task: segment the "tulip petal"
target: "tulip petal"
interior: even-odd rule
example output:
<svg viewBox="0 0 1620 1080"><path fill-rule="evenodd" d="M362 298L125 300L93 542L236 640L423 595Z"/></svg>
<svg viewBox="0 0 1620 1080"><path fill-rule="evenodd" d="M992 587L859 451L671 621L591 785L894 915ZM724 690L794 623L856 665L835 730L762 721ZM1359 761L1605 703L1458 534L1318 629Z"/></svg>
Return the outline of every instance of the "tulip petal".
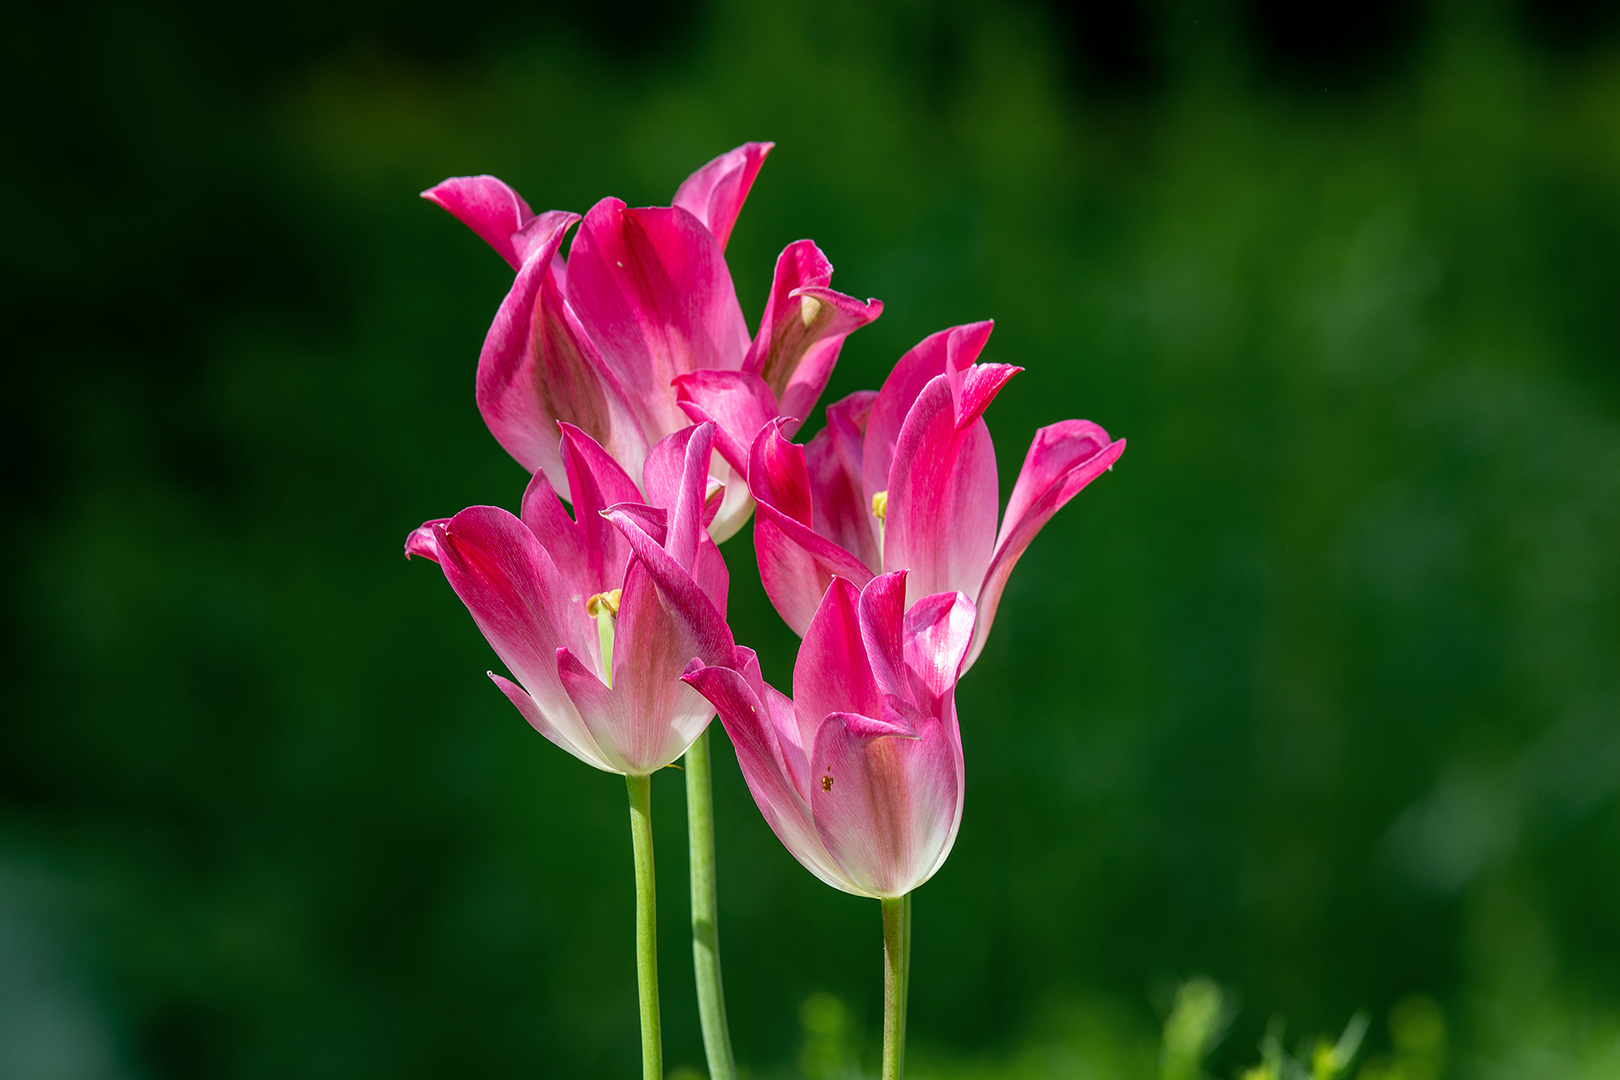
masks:
<svg viewBox="0 0 1620 1080"><path fill-rule="evenodd" d="M695 423L712 422L717 426L716 446L727 463L742 477L747 474L749 449L761 429L778 415L777 401L771 390L758 375L744 371L701 370L678 377L675 381L677 400L684 412Z"/></svg>
<svg viewBox="0 0 1620 1080"><path fill-rule="evenodd" d="M773 284L759 328L742 368L761 377L773 395L772 404L780 403L780 414L796 418L784 432L791 437L801 419L808 416L830 377L843 342L850 333L878 317L883 310L880 300L861 302L829 288L833 266L811 240L801 240L787 246L777 260ZM753 441L750 433L744 445Z"/></svg>
<svg viewBox="0 0 1620 1080"><path fill-rule="evenodd" d="M570 648L559 648L554 657L559 680L592 736L601 747L612 771L629 774L643 774L649 770L636 768L636 718L625 706L625 698L615 694L588 665L582 662Z"/></svg>
<svg viewBox="0 0 1620 1080"><path fill-rule="evenodd" d="M555 438L558 420L574 423L625 460L638 461L646 443L618 385L606 370L554 283L549 268L566 229L577 217L552 212L536 218L535 227L548 226L545 242L527 261L498 310L481 350L476 386L478 407L488 427L503 447L530 472L545 471L560 495L568 490Z"/></svg>
<svg viewBox="0 0 1620 1080"><path fill-rule="evenodd" d="M714 237L721 251L725 248L737 216L766 157L775 144L770 142L749 142L717 157L690 175L678 189L672 205L685 210L698 219Z"/></svg>
<svg viewBox="0 0 1620 1080"><path fill-rule="evenodd" d="M642 528L637 518L619 507L610 507L603 515L621 531L658 591L659 598L691 645L692 652L682 659L682 666L693 657L701 658L708 665L731 663L734 643L730 630L709 594L702 585ZM712 562L705 565L704 573L715 573Z"/></svg>
<svg viewBox="0 0 1620 1080"><path fill-rule="evenodd" d="M881 566L878 525L869 496L862 490L861 461L865 423L877 394L871 391L859 391L826 408L827 425L811 439L805 448L806 466L813 498L813 518L817 533L853 554L869 568Z"/></svg>
<svg viewBox="0 0 1620 1080"><path fill-rule="evenodd" d="M940 865L954 838L961 786L958 758L944 724L932 717L925 719L914 739L881 734L871 723L852 723L852 718L830 715L818 728L812 756L811 808L819 836L846 876L866 895L890 898L902 896L918 886Z"/></svg>
<svg viewBox="0 0 1620 1080"><path fill-rule="evenodd" d="M869 665L859 612L861 593L849 581L836 577L827 589L801 643L794 670L793 687L799 746L812 747L816 732L825 717L836 712L877 716L882 710L882 691Z"/></svg>
<svg viewBox="0 0 1620 1080"><path fill-rule="evenodd" d="M865 654L878 690L883 700L890 698L908 700L911 694L902 637L906 612L907 572L899 571L877 576L860 591L858 603L859 630ZM879 716L884 711L855 710L870 716ZM891 702L889 710L896 708Z"/></svg>
<svg viewBox="0 0 1620 1080"><path fill-rule="evenodd" d="M535 219L530 207L515 190L496 177L485 175L449 178L421 193L422 197L442 207L481 237L517 271L523 267L523 258L516 248L512 237Z"/></svg>
<svg viewBox="0 0 1620 1080"><path fill-rule="evenodd" d="M902 356L879 391L866 426L863 453L863 493L867 499L888 486L895 447L906 418L917 398L930 380L951 370L962 370L973 364L986 343L993 328L993 321L984 321L954 327L932 334Z"/></svg>
<svg viewBox="0 0 1620 1080"><path fill-rule="evenodd" d="M732 743L751 794L773 832L796 859L822 881L838 889L859 894L861 890L844 875L827 850L812 819L808 802L795 788L785 770L770 714L793 704L777 693L773 704L769 686L763 699L737 670L712 666L690 668L683 679L698 690L713 704Z"/></svg>
<svg viewBox="0 0 1620 1080"><path fill-rule="evenodd" d="M712 540L717 544L722 543L736 534L748 520L754 510L755 504L747 485L745 472L732 469L722 458L713 474L723 485L722 496L707 527Z"/></svg>
<svg viewBox="0 0 1620 1080"><path fill-rule="evenodd" d="M1071 420L1041 428L1036 434L1010 498L993 557L977 599L978 615L971 648L964 663L964 671L974 663L982 650L1010 573L1037 533L1052 516L1090 482L1113 465L1125 448L1124 440L1110 442L1107 432L1096 424L1082 420Z"/></svg>
<svg viewBox="0 0 1620 1080"><path fill-rule="evenodd" d="M696 557L700 539L705 536L703 524L708 495L708 473L714 442L715 424L704 423L687 427L664 438L651 452L644 467L644 487L650 504L669 508L667 533L662 545L681 566L690 570Z"/></svg>
<svg viewBox="0 0 1620 1080"><path fill-rule="evenodd" d="M939 715L941 701L953 694L968 649L973 639L976 614L975 604L963 592L933 594L918 601L905 613L903 634L905 662L914 696L922 710L931 715Z"/></svg>
<svg viewBox="0 0 1620 1080"><path fill-rule="evenodd" d="M778 420L760 431L751 452L749 483L759 511L753 532L762 583L775 608L795 632L804 635L830 582L839 575L862 587L872 578L872 571L847 551L812 529L812 502L804 448L782 438Z"/></svg>
<svg viewBox="0 0 1620 1080"><path fill-rule="evenodd" d="M973 405L967 425L960 424L949 378L943 375L930 381L911 408L895 448L889 481L884 546L884 566L909 568L911 597L958 591L976 597L994 553L999 495L994 447L980 413L1004 378L1005 371L981 364L969 372L969 385L959 396Z"/></svg>
<svg viewBox="0 0 1620 1080"><path fill-rule="evenodd" d="M565 517L554 499L543 518L531 505L529 492L524 498L524 518L554 557L561 551L578 560L566 575L577 589L588 589L584 597L619 587L631 552L620 534L600 517L600 511L611 505L642 499L638 487L615 459L586 433L570 424L561 423L561 453L574 520L562 528ZM531 484L530 490L537 504L545 505L544 495Z"/></svg>
<svg viewBox="0 0 1620 1080"><path fill-rule="evenodd" d="M661 436L688 426L669 389L674 377L703 368L738 369L748 346L748 333L720 247L702 223L682 208L628 208L619 199L604 199L588 212L572 245L568 268L568 301L641 420L643 431Z"/></svg>
<svg viewBox="0 0 1620 1080"><path fill-rule="evenodd" d="M439 559L437 544L437 527L441 527L448 523L451 519L432 519L412 531L408 536L405 545L405 554L407 558L414 556L425 557L437 563Z"/></svg>
<svg viewBox="0 0 1620 1080"><path fill-rule="evenodd" d="M531 696L519 685L494 672L487 672L488 676L505 695L534 729L553 743L591 766L606 771L615 772L620 771L602 755L599 748L593 743L588 747L577 745L551 723Z"/></svg>
<svg viewBox="0 0 1620 1080"><path fill-rule="evenodd" d="M576 607L551 557L521 520L495 507L472 507L457 514L447 525L436 526L436 547L444 574L499 657L532 698L550 725L584 757L606 760L560 683L555 666L555 649L566 646L593 655L594 639L587 644L587 621L582 607Z"/></svg>
<svg viewBox="0 0 1620 1080"><path fill-rule="evenodd" d="M643 562L633 563L626 576L617 618L612 695L616 704L615 721L621 726L617 748L637 772L645 773L664 767L679 758L706 726L714 711L701 694L679 681L688 664L706 650L696 638L698 623L677 616L662 602ZM593 719L580 708L588 724Z"/></svg>

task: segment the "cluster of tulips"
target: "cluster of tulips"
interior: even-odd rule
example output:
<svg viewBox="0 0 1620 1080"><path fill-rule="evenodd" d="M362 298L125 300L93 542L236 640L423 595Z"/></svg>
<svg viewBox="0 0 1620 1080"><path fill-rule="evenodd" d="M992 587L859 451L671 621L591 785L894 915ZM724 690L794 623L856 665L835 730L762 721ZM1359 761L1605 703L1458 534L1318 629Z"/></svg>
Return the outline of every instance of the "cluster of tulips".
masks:
<svg viewBox="0 0 1620 1080"><path fill-rule="evenodd" d="M836 889L881 900L884 931L884 1078L899 1078L903 1065L911 893L939 870L953 846L964 807L964 761L953 690L981 651L1010 571L1045 522L1123 452L1096 423L1071 419L1038 430L998 525L998 470L984 412L1018 367L977 361L992 329L987 321L933 333L901 357L879 391L857 392L828 407L825 427L804 445L790 441L826 386L845 338L883 310L830 289L832 267L814 242L801 239L783 250L757 332L750 336L723 253L731 230L771 144L746 143L691 174L668 207L634 208L607 197L584 214L532 211L513 189L491 176L452 178L423 193L486 240L517 273L482 346L475 400L494 438L532 475L518 512L478 505L412 531L405 552L435 560L512 677L489 676L536 731L589 765L627 777L637 889L637 955L644 1080L662 1080L649 775L684 758L690 831L695 971L711 1080L735 1080L718 957L708 723L718 713L755 801L775 834L811 873ZM789 697L764 681L754 651L737 643L726 619L729 573L718 547L751 516L761 582L781 617L802 637Z"/></svg>

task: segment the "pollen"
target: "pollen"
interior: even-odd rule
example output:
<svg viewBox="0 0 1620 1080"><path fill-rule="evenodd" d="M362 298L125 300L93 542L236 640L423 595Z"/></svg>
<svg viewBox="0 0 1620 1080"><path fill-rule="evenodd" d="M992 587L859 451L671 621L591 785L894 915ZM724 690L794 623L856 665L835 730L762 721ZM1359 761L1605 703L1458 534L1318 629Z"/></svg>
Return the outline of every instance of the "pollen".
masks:
<svg viewBox="0 0 1620 1080"><path fill-rule="evenodd" d="M830 792L833 786L834 780L830 775L825 775L821 780L821 787L824 792Z"/></svg>
<svg viewBox="0 0 1620 1080"><path fill-rule="evenodd" d="M885 521L886 517L888 501L887 490L878 492L873 495L871 505L873 515L881 522Z"/></svg>
<svg viewBox="0 0 1620 1080"><path fill-rule="evenodd" d="M618 612L622 593L622 589L615 589L610 591L593 595L586 602L586 611L589 616L596 618L605 611L610 616L616 617Z"/></svg>
<svg viewBox="0 0 1620 1080"><path fill-rule="evenodd" d="M805 328L811 327L819 315L823 304L817 298L810 296L801 296L800 318Z"/></svg>

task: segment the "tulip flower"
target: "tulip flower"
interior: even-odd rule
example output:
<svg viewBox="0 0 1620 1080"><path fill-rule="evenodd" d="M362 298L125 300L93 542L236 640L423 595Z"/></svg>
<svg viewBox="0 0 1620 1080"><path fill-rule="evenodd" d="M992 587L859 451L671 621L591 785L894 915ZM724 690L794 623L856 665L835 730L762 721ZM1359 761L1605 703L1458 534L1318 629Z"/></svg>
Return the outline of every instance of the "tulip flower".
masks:
<svg viewBox="0 0 1620 1080"><path fill-rule="evenodd" d="M766 416L806 415L826 385L845 336L882 312L878 300L862 303L828 288L833 268L813 242L800 240L783 251L761 326L751 339L723 253L737 216L772 143L748 143L714 159L683 182L670 207L629 208L617 198L602 199L583 217L553 210L536 216L514 190L493 176L452 177L422 194L466 223L518 272L485 339L478 370L476 400L488 427L503 447L531 473L544 473L558 494L566 495L569 481L554 437L557 420L575 425L608 451L630 476L639 476L649 446L711 413L728 418L742 400ZM745 483L733 483L709 529L717 543L733 534L753 510ZM723 484L747 450L723 435L721 458L710 470ZM580 222L566 260L560 252L565 233Z"/></svg>
<svg viewBox="0 0 1620 1080"><path fill-rule="evenodd" d="M637 954L645 1080L663 1080L657 989L654 879L650 827L650 774L676 760L703 734L714 711L700 694L679 680L689 661L730 662L734 646L724 619L728 582L726 567L704 526L720 504L720 493L709 485L713 425L690 427L664 438L646 454L640 489L598 442L576 426L564 423L558 456L567 478L571 518L544 475L536 474L524 495L520 518L496 507L476 506L421 526L408 537L405 553L433 558L515 679L489 675L536 731L590 765L627 776L637 885ZM608 511L638 523L637 536L649 540L638 553L604 516ZM679 574L686 587L672 593L655 586L649 559L661 575Z"/></svg>
<svg viewBox="0 0 1620 1080"><path fill-rule="evenodd" d="M973 634L975 605L960 591L929 595L906 608L907 573L878 574L859 590L845 578L835 578L822 597L798 652L791 700L763 681L753 652L740 648L728 668L694 661L684 678L712 701L734 745L751 794L776 834L806 869L837 889L882 900L885 932L885 1023L883 1076L898 1077L901 1066L909 947L910 893L940 869L954 844L963 809L964 763L953 692Z"/></svg>
<svg viewBox="0 0 1620 1080"><path fill-rule="evenodd" d="M783 420L769 420L752 440L748 477L759 515L754 532L762 583L779 613L800 636L806 634L829 583L840 576L861 587L884 572L908 569L908 598L955 590L973 598L978 618L963 663L964 672L980 655L1011 570L1045 522L1122 454L1125 440L1111 441L1102 427L1085 420L1066 420L1037 430L998 529L998 480L994 448L982 414L1019 367L975 362L993 326L983 321L933 334L903 356L878 393L858 392L827 408L828 425L804 447L787 441Z"/></svg>

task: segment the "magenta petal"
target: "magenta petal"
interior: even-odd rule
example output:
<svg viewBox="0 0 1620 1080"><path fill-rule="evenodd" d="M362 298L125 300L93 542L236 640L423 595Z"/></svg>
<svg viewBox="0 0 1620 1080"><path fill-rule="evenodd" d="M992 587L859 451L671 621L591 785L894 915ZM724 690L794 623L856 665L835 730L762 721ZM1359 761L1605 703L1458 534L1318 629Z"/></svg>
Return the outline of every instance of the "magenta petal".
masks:
<svg viewBox="0 0 1620 1080"><path fill-rule="evenodd" d="M805 344L800 358L779 395L781 413L791 417L809 416L831 377L845 339L849 334L879 317L884 309L882 301L870 297L865 303L827 288L804 288L795 291L793 297L803 303L814 299L821 305L815 319L804 331ZM789 433L798 431L796 422Z"/></svg>
<svg viewBox="0 0 1620 1080"><path fill-rule="evenodd" d="M481 351L477 379L477 403L486 423L501 445L530 472L545 471L560 495L567 489L558 453L556 423L560 420L574 423L629 460L646 451L643 438L619 391L570 313L549 276L550 261L574 215L545 215L535 220L553 225L544 244L525 264L497 312Z"/></svg>
<svg viewBox="0 0 1620 1080"><path fill-rule="evenodd" d="M905 613L903 633L905 662L910 678L912 693L922 710L937 716L941 710L941 701L953 694L968 649L973 639L977 608L966 595L957 592L931 595L920 600Z"/></svg>
<svg viewBox="0 0 1620 1080"><path fill-rule="evenodd" d="M1046 522L1092 480L1112 466L1126 448L1124 440L1110 442L1105 430L1090 421L1068 420L1038 430L1010 498L993 558L977 598L978 616L972 647L965 661L964 671L978 658L993 621L1004 587L1013 567Z"/></svg>
<svg viewBox="0 0 1620 1080"><path fill-rule="evenodd" d="M523 259L512 238L535 218L529 206L515 190L493 175L451 177L421 193L422 197L444 208L488 243L516 270L522 269Z"/></svg>
<svg viewBox="0 0 1620 1080"><path fill-rule="evenodd" d="M777 402L769 387L757 375L743 371L702 370L681 376L675 380L677 400L689 418L698 423L712 421L717 427L716 445L723 458L741 477L747 473L749 449L761 429L778 415Z"/></svg>
<svg viewBox="0 0 1620 1080"><path fill-rule="evenodd" d="M593 743L559 681L555 665L555 649L566 646L594 654L594 640L588 643L583 632L588 624L547 551L521 521L498 507L472 507L457 514L448 524L436 527L439 562L449 583L468 608L482 633L554 728L583 752L591 751Z"/></svg>
<svg viewBox="0 0 1620 1080"><path fill-rule="evenodd" d="M487 672L489 677L536 731L558 746L593 767L607 771L619 771L587 734L576 729L571 735L565 735L546 717L532 697L520 686L494 672Z"/></svg>
<svg viewBox="0 0 1620 1080"><path fill-rule="evenodd" d="M771 829L798 861L825 883L847 892L858 892L827 852L811 817L808 801L794 786L783 765L770 714L773 710L768 687L765 698L757 694L740 672L723 667L700 667L689 670L683 679L700 691L715 707L735 750L749 789ZM778 694L775 698L790 709L792 704Z"/></svg>
<svg viewBox="0 0 1620 1080"><path fill-rule="evenodd" d="M661 599L643 563L637 561L627 572L618 612L611 693L615 701L614 722L619 725L616 746L634 772L645 773L665 766L680 757L704 728L714 712L702 696L679 680L691 660L713 651L698 639L702 624L673 612ZM588 723L593 720L581 704L581 711Z"/></svg>
<svg viewBox="0 0 1620 1080"><path fill-rule="evenodd" d="M627 501L641 502L641 493L631 478L606 450L582 430L563 422L560 426L563 461L574 518L566 531L572 542L567 549L581 558L570 580L588 596L618 587L629 559L629 548L619 533L600 517L600 510ZM539 522L532 526L549 549L553 546L547 535L538 534ZM530 503L526 496L524 507L525 522L530 521ZM552 523L563 515L547 515Z"/></svg>
<svg viewBox="0 0 1620 1080"><path fill-rule="evenodd" d="M637 757L633 752L640 748L637 744L636 718L626 706L627 702L607 687L593 670L579 659L569 648L559 648L554 655L559 680L593 738L601 748L613 772L642 774L650 770L636 768Z"/></svg>
<svg viewBox="0 0 1620 1080"><path fill-rule="evenodd" d="M715 238L720 249L724 250L737 217L759 171L774 142L750 142L715 158L689 176L678 189L672 205L685 210L702 222Z"/></svg>
<svg viewBox="0 0 1620 1080"><path fill-rule="evenodd" d="M877 716L882 710L882 692L868 662L859 613L861 594L847 579L835 578L825 593L804 636L794 667L793 690L800 745L810 747L823 718L835 712Z"/></svg>
<svg viewBox="0 0 1620 1080"><path fill-rule="evenodd" d="M827 424L805 447L806 466L813 497L815 531L856 556L867 567L881 566L878 525L869 495L863 490L861 468L864 430L876 392L860 391L827 407Z"/></svg>
<svg viewBox="0 0 1620 1080"><path fill-rule="evenodd" d="M951 370L960 370L974 363L993 330L993 322L984 321L955 327L932 334L901 357L878 393L866 429L863 457L863 484L867 498L887 487L895 447L901 428L917 397L930 380Z"/></svg>
<svg viewBox="0 0 1620 1080"><path fill-rule="evenodd" d="M448 523L450 519L431 519L408 534L404 549L406 557L418 556L425 557L437 563L439 559L437 544L437 529Z"/></svg>
<svg viewBox="0 0 1620 1080"><path fill-rule="evenodd" d="M759 507L753 534L762 583L778 612L796 633L805 634L831 580L841 576L861 587L872 578L872 571L847 551L816 533L811 526L811 496L804 449L781 438L778 421L762 429L752 449L748 483Z"/></svg>
<svg viewBox="0 0 1620 1080"><path fill-rule="evenodd" d="M667 533L662 545L680 565L690 570L697 553L700 538L704 537L704 520L708 493L707 486L715 429L711 422L685 428L666 437L650 452L644 468L644 489L651 504L669 508Z"/></svg>
<svg viewBox="0 0 1620 1080"><path fill-rule="evenodd" d="M642 529L635 517L618 508L611 508L604 514L624 535L657 589L661 601L691 643L692 653L682 659L682 667L694 656L711 665L732 663L734 643L730 630L710 596L689 571Z"/></svg>
<svg viewBox="0 0 1620 1080"><path fill-rule="evenodd" d="M909 698L910 688L902 636L906 613L907 572L900 571L878 575L861 590L858 603L859 627L864 650L879 692L886 697ZM877 717L879 711L866 713Z"/></svg>
<svg viewBox="0 0 1620 1080"><path fill-rule="evenodd" d="M643 430L658 437L687 426L686 418L676 405L669 385L677 376L704 368L738 369L748 346L748 333L721 250L710 232L688 212L678 208L629 209L617 199L603 199L586 215L572 246L568 266L568 301L640 418Z"/></svg>
<svg viewBox="0 0 1620 1080"><path fill-rule="evenodd" d="M975 417L966 427L958 427L950 385L944 375L930 381L914 403L895 447L889 482L884 548L884 566L910 569L909 585L912 597L959 591L976 597L994 553L999 496L994 448L983 420Z"/></svg>
<svg viewBox="0 0 1620 1080"><path fill-rule="evenodd" d="M928 717L914 739L867 733L871 725L851 725L848 718L833 716L821 722L812 753L811 807L817 830L828 852L861 893L879 897L900 897L924 882L940 866L954 839L959 818L961 785L960 756L944 723Z"/></svg>
<svg viewBox="0 0 1620 1080"><path fill-rule="evenodd" d="M772 287L761 322L743 366L746 371L759 375L770 390L783 415L801 419L808 416L829 379L845 337L881 314L882 304L874 299L864 303L828 288L833 268L813 241L801 240L787 246L778 258ZM797 419L785 433L791 435L798 425Z"/></svg>

